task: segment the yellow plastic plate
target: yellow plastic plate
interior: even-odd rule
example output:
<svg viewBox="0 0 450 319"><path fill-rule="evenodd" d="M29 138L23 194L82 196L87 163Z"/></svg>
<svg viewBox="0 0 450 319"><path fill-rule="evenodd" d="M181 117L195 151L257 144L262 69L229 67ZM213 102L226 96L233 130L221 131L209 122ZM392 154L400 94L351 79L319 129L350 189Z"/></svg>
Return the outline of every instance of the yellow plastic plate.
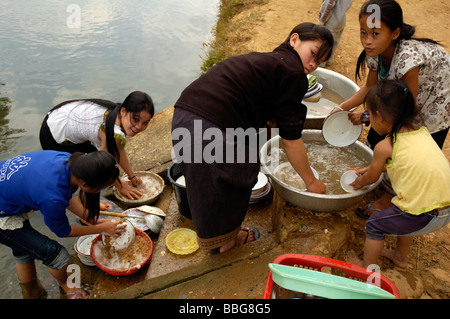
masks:
<svg viewBox="0 0 450 319"><path fill-rule="evenodd" d="M196 232L190 229L184 228L179 228L172 231L167 235L165 240L167 248L172 252L176 254L183 255L191 254L196 251L199 247L197 241L197 237Z"/></svg>

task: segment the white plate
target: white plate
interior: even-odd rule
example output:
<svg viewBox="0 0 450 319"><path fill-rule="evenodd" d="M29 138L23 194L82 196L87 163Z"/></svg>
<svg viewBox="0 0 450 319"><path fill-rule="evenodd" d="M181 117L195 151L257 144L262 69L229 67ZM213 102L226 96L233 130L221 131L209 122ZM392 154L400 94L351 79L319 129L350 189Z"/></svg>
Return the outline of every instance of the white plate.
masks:
<svg viewBox="0 0 450 319"><path fill-rule="evenodd" d="M135 229L133 224L127 219L125 219L125 222L126 226L125 231L121 233L119 237L116 237L110 236L106 234L102 234L102 240L104 245L106 245L107 241L109 241L110 246L114 248L116 251L119 250L127 249L134 241L135 237Z"/></svg>
<svg viewBox="0 0 450 319"><path fill-rule="evenodd" d="M266 175L261 172L258 173L258 178L256 183L253 187L252 190L252 194L257 194L263 191L266 186L268 182L268 179Z"/></svg>
<svg viewBox="0 0 450 319"><path fill-rule="evenodd" d="M256 194L252 194L250 198L252 200L254 200L259 199L264 197L270 192L271 188L271 187L270 183L267 183L262 191Z"/></svg>
<svg viewBox="0 0 450 319"><path fill-rule="evenodd" d="M157 207L153 206L145 205L140 206L136 207L137 210L147 214L151 214L163 217L167 216L166 215L163 210Z"/></svg>
<svg viewBox="0 0 450 319"><path fill-rule="evenodd" d="M250 199L249 200L249 204L253 204L258 202L265 198L270 192L272 187L270 183L267 183L263 191L255 195L251 195Z"/></svg>
<svg viewBox="0 0 450 319"><path fill-rule="evenodd" d="M340 179L340 184L344 191L349 192L354 192L356 191L352 188L354 187L349 185L352 183L353 183L358 176L355 170L347 170L347 171L343 173Z"/></svg>
<svg viewBox="0 0 450 319"><path fill-rule="evenodd" d="M330 144L337 147L343 147L348 146L356 142L360 136L362 132L362 125L355 125L348 119L348 115L351 111L337 111L326 118L323 124L322 131L322 135L325 140Z"/></svg>

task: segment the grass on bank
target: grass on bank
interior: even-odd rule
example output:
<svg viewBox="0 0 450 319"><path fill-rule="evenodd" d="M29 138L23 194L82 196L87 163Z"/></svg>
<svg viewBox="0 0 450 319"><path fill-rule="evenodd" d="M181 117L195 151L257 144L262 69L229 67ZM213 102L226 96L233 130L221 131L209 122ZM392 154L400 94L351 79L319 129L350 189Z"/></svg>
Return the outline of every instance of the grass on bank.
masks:
<svg viewBox="0 0 450 319"><path fill-rule="evenodd" d="M255 22L262 19L258 12L249 11L248 16L237 21L233 20L238 14L253 7L266 4L268 0L221 0L218 18L216 26L213 31L214 39L211 43L203 44L207 51L201 67L202 72L205 73L212 67L223 60L235 55L247 53L245 46L241 46L245 41L250 40L245 31Z"/></svg>

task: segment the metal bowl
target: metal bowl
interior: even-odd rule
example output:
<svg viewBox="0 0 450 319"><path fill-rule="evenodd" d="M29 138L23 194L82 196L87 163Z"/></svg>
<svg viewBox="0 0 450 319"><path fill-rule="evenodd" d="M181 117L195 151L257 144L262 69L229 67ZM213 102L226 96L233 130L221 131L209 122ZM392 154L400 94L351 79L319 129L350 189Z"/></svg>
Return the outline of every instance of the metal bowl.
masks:
<svg viewBox="0 0 450 319"><path fill-rule="evenodd" d="M135 200L131 200L126 198L121 195L119 191L114 187L114 194L117 199L124 204L130 207L134 207L153 203L159 196L162 192L164 188L165 184L163 178L157 174L150 172L144 171L135 172L135 175L143 180L143 183L136 187L145 194L140 198ZM121 179L121 182L124 183L129 182L128 178L124 175Z"/></svg>
<svg viewBox="0 0 450 319"><path fill-rule="evenodd" d="M92 244L95 239L98 235L99 234L95 234L93 235L87 235L79 237L74 246L74 250L75 250L80 260L84 265L91 266L95 266L95 263L94 263L90 254Z"/></svg>
<svg viewBox="0 0 450 319"><path fill-rule="evenodd" d="M325 90L330 90L336 93L345 100L349 99L351 97L360 89L358 85L348 78L336 72L320 67L310 74L317 76L317 81L322 84ZM317 103L304 101L303 102L308 108L305 125L305 129L321 129L324 120L334 106L326 107L319 112L312 112L312 111Z"/></svg>
<svg viewBox="0 0 450 319"><path fill-rule="evenodd" d="M144 216L146 224L153 233L158 234L159 234L163 225L164 221L165 220L161 217L156 215L150 214L148 214Z"/></svg>
<svg viewBox="0 0 450 319"><path fill-rule="evenodd" d="M285 200L299 207L312 211L327 212L344 210L361 201L363 196L377 187L382 180L382 176L374 183L365 188L346 194L318 194L299 190L279 180L274 174L275 163L271 163L270 154L271 147L279 146L282 142L280 136L277 135L264 144L261 150L261 167L265 174L269 176L273 187L278 195ZM347 147L352 149L366 161L368 166L372 160L373 154L372 150L361 142L357 142ZM320 130L303 130L303 139L306 144L309 141L324 141Z"/></svg>

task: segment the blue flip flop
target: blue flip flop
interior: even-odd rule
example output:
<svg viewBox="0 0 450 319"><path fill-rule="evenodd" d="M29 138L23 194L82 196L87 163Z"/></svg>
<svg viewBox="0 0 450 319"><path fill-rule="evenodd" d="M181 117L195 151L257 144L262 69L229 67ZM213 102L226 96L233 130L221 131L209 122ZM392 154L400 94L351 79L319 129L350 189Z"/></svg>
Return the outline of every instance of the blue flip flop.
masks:
<svg viewBox="0 0 450 319"><path fill-rule="evenodd" d="M366 214L365 212L368 210L370 210L374 212L371 214L381 211L381 209L373 208L372 205L375 202L370 202L366 208L365 209L359 208L358 207L355 211L355 214L359 217L364 219L368 219L371 215Z"/></svg>
<svg viewBox="0 0 450 319"><path fill-rule="evenodd" d="M250 231L251 229L254 233L255 238L254 241L255 241L260 238L260 234L258 229L254 227L247 227L241 230L246 231L246 233L247 233L244 241L243 244L246 244L249 236Z"/></svg>
<svg viewBox="0 0 450 319"><path fill-rule="evenodd" d="M260 234L258 229L254 227L246 227L242 229L241 230L246 232L246 236L244 241L243 244L246 244L249 236L250 231L251 229L254 233L255 238L254 241L256 241L259 237L260 239ZM212 253L220 253L220 247L216 247L218 248L212 249L209 251Z"/></svg>

